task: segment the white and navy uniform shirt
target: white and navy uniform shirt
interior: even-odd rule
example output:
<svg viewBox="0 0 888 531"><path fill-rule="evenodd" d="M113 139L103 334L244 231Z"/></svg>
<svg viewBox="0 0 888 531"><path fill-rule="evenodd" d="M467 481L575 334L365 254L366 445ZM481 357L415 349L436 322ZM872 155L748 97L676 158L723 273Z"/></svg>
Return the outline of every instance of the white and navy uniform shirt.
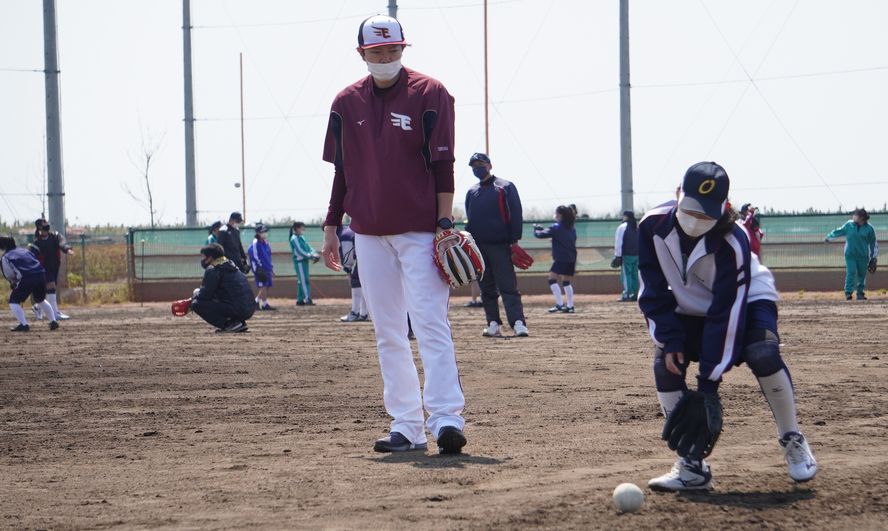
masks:
<svg viewBox="0 0 888 531"><path fill-rule="evenodd" d="M748 239L743 228L734 224L729 232L723 235L709 233L698 240L690 253L683 253L675 215L677 202L671 201L648 212L639 224L639 260L640 288L638 304L646 319L653 343L667 352L684 352L686 339L682 316L704 318L699 365L701 387L706 383L714 388L741 355L747 304L759 300L777 301L779 297L771 274L750 251Z"/></svg>
<svg viewBox="0 0 888 531"><path fill-rule="evenodd" d="M0 261L0 267L3 275L9 283L15 286L25 277L33 275L42 277L46 272L38 260L31 252L24 248L18 247L5 252Z"/></svg>

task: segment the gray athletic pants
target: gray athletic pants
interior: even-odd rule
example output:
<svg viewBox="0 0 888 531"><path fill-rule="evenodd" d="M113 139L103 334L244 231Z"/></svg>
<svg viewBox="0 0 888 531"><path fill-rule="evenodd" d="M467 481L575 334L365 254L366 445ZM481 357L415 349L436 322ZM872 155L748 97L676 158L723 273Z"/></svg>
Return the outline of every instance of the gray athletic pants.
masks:
<svg viewBox="0 0 888 531"><path fill-rule="evenodd" d="M498 298L502 296L504 306L509 325L514 326L515 321L521 320L526 324L520 292L518 291L516 274L511 259L511 249L509 243L478 243L486 266L485 272L479 283L482 301L488 323L492 321L502 324L500 317Z"/></svg>

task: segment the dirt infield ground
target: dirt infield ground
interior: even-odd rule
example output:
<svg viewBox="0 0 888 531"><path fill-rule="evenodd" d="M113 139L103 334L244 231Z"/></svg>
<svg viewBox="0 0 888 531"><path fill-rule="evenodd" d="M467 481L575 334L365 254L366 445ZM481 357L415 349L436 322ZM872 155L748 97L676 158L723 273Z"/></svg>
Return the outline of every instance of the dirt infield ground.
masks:
<svg viewBox="0 0 888 531"><path fill-rule="evenodd" d="M194 318L172 319L165 305L109 307L97 309L67 308L75 317L52 335L41 325L28 335L0 334L0 528L386 528L443 529L454 528L705 529L884 529L888 523L888 299L851 303L811 294L790 296L780 307L784 352L798 389L801 422L821 465L816 481L798 488L788 480L770 414L747 368L732 370L722 388L727 427L711 462L718 486L714 493L686 496L650 493L640 514L619 516L610 505L610 492L620 481L640 484L668 470L673 458L658 438L661 423L652 384L649 341L636 307L602 297L579 299L577 315L546 315L547 298L532 298L528 305L530 339L481 340L482 312L455 305L451 314L467 401L467 454L459 457L381 455L370 451L372 441L388 431L371 325L334 323L346 308L341 301L259 315L250 322L251 332L236 336L216 336Z"/></svg>

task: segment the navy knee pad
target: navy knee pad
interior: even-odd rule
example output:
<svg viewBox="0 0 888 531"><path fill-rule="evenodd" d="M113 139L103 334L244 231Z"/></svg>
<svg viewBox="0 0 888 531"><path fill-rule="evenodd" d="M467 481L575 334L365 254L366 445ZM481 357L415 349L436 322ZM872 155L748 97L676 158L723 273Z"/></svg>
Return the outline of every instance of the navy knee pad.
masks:
<svg viewBox="0 0 888 531"><path fill-rule="evenodd" d="M744 360L756 377L765 377L770 376L786 368L779 351L779 340L776 334L768 330L762 330L763 333L751 334L754 337L744 346Z"/></svg>
<svg viewBox="0 0 888 531"><path fill-rule="evenodd" d="M656 348L654 354L653 370L657 392L687 391L687 386L684 378L668 371L665 364L663 350Z"/></svg>
<svg viewBox="0 0 888 531"><path fill-rule="evenodd" d="M571 281L567 280L566 280L561 284L566 287L571 285Z"/></svg>
<svg viewBox="0 0 888 531"><path fill-rule="evenodd" d="M549 278L548 283L550 286L557 283L557 280L555 279L550 279Z"/></svg>

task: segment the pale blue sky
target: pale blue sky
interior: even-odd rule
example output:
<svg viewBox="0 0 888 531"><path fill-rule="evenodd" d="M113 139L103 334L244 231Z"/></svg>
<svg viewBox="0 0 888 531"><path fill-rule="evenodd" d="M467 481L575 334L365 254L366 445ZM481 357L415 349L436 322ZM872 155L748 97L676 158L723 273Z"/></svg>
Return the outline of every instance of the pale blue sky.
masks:
<svg viewBox="0 0 888 531"><path fill-rule="evenodd" d="M633 159L637 209L666 200L689 164L706 158L721 162L732 176L734 203L751 202L781 209L879 207L888 199L888 176L881 159L888 139L888 31L888 3L876 0L672 0L634 0L631 9ZM198 201L201 220L207 222L240 208L240 169L238 52L245 53L247 205L248 221L278 217L316 218L325 211L333 169L320 159L329 105L337 90L367 74L354 49L358 23L365 17L386 10L387 0L192 0ZM516 183L527 207L549 212L559 203L574 202L592 214L616 213L619 208L618 0L490 0L491 151L495 173ZM147 212L122 189L140 189L139 175L129 161L139 157L140 126L164 141L153 168L154 192L163 223L184 221L184 186L181 1L175 0L58 0L64 167L70 223L147 224ZM474 180L465 162L474 150L483 150L482 27L481 0L399 0L399 17L413 46L405 52L404 64L442 80L457 100L457 205ZM40 212L44 118L42 73L0 71L0 219L33 220ZM42 69L42 3L37 0L4 0L0 12L0 69Z"/></svg>

